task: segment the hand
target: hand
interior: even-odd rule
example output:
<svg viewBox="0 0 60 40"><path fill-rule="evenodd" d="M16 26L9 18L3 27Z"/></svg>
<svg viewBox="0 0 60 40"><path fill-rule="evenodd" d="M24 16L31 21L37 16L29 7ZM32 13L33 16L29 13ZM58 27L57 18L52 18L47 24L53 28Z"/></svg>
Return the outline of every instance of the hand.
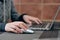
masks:
<svg viewBox="0 0 60 40"><path fill-rule="evenodd" d="M24 31L20 30L22 29L26 30L28 28L26 24L22 22L10 22L12 23L7 23L5 27L5 31L10 32L18 33L22 33Z"/></svg>
<svg viewBox="0 0 60 40"><path fill-rule="evenodd" d="M39 19L31 16L25 15L23 17L24 21L30 24L31 26L33 20L35 22L38 24L42 23Z"/></svg>

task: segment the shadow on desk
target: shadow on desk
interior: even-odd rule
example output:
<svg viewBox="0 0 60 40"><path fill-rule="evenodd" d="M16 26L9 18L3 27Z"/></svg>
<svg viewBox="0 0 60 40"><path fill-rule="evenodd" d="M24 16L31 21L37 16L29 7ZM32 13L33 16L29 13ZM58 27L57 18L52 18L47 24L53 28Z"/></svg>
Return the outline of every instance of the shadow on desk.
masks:
<svg viewBox="0 0 60 40"><path fill-rule="evenodd" d="M58 31L44 31L39 38L40 39L52 38L58 38Z"/></svg>
<svg viewBox="0 0 60 40"><path fill-rule="evenodd" d="M5 32L0 32L0 34L3 34Z"/></svg>
<svg viewBox="0 0 60 40"><path fill-rule="evenodd" d="M60 29L60 22L55 22L52 27L50 31L45 31L40 35L39 39L43 39L52 38L58 38L58 33Z"/></svg>

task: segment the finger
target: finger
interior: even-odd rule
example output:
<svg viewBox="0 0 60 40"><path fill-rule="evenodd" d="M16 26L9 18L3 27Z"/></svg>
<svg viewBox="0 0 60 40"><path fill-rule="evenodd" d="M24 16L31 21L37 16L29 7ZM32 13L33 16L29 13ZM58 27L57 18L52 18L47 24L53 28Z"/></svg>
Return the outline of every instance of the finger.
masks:
<svg viewBox="0 0 60 40"><path fill-rule="evenodd" d="M19 33L23 33L22 32L19 27L15 25L17 27L13 28Z"/></svg>
<svg viewBox="0 0 60 40"><path fill-rule="evenodd" d="M36 20L40 23L42 23L42 21L38 19Z"/></svg>
<svg viewBox="0 0 60 40"><path fill-rule="evenodd" d="M32 22L30 20L26 20L27 23L30 27L32 24Z"/></svg>
<svg viewBox="0 0 60 40"><path fill-rule="evenodd" d="M17 33L22 33L22 32L17 25L13 25L11 28L17 31Z"/></svg>
<svg viewBox="0 0 60 40"><path fill-rule="evenodd" d="M11 28L10 27L10 31L16 33L18 32L14 29L12 28Z"/></svg>
<svg viewBox="0 0 60 40"><path fill-rule="evenodd" d="M24 25L25 28L29 28L28 27L24 22L19 22L17 26L20 27L20 25Z"/></svg>
<svg viewBox="0 0 60 40"><path fill-rule="evenodd" d="M11 28L17 29L16 28L17 25L18 28L22 29L20 28L27 29L27 25L26 24L22 22L18 22L18 24L14 24L12 25L16 25Z"/></svg>
<svg viewBox="0 0 60 40"><path fill-rule="evenodd" d="M36 20L33 21L36 22L38 24L40 23Z"/></svg>
<svg viewBox="0 0 60 40"><path fill-rule="evenodd" d="M21 23L19 27L22 29L26 30L27 28L28 27L22 24L21 26Z"/></svg>
<svg viewBox="0 0 60 40"><path fill-rule="evenodd" d="M23 23L22 25L26 28L28 29L28 28L27 24Z"/></svg>

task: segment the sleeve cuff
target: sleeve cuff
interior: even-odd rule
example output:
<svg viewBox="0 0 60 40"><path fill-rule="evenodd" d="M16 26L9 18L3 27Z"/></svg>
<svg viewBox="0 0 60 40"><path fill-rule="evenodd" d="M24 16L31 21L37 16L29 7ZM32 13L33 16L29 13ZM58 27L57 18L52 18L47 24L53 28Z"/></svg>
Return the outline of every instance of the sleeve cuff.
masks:
<svg viewBox="0 0 60 40"><path fill-rule="evenodd" d="M5 26L6 24L5 23L1 23L0 26L0 31L4 32L5 30Z"/></svg>
<svg viewBox="0 0 60 40"><path fill-rule="evenodd" d="M26 23L23 18L24 15L28 15L26 14L21 14L23 15L19 16L18 20L19 18L19 21L22 21Z"/></svg>

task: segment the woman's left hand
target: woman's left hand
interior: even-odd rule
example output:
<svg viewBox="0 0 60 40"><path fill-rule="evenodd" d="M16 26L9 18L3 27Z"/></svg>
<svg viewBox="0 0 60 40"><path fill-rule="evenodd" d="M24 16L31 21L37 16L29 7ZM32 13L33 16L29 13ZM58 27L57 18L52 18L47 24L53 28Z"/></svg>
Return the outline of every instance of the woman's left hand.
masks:
<svg viewBox="0 0 60 40"><path fill-rule="evenodd" d="M42 23L41 20L38 19L38 18L27 15L24 15L23 17L24 21L31 25L32 24L32 20L33 21L38 24Z"/></svg>

